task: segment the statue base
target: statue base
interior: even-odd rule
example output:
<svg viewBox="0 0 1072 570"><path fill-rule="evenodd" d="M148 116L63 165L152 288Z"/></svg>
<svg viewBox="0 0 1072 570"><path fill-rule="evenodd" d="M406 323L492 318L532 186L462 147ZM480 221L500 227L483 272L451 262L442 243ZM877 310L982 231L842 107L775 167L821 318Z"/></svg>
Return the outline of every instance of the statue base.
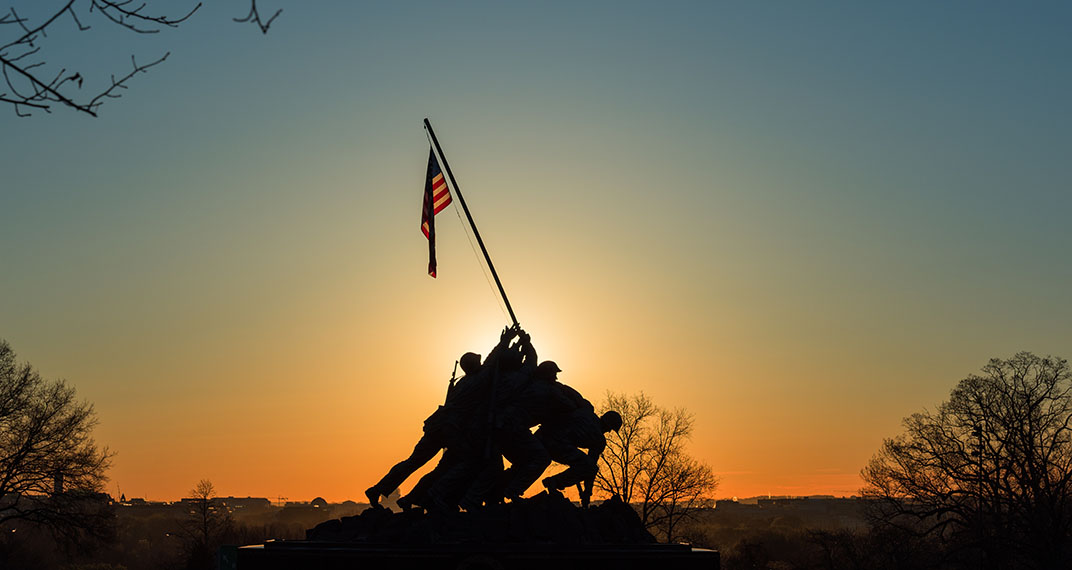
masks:
<svg viewBox="0 0 1072 570"><path fill-rule="evenodd" d="M631 545L472 544L406 546L307 541L275 541L260 545L237 548L237 570L285 570L307 568L327 570L359 569L408 570L548 570L591 570L610 567L615 570L719 570L719 555L717 551L694 548L684 545L647 544Z"/></svg>
<svg viewBox="0 0 1072 570"><path fill-rule="evenodd" d="M558 570L610 568L616 570L718 570L719 552L676 544L659 544L644 527L636 512L617 497L582 510L560 495L543 493L531 498L468 512L425 513L417 510L394 512L384 507L372 507L355 516L324 522L306 532L306 540L276 541L229 550L220 566L240 570L276 570L306 568L407 570L411 569L506 570Z"/></svg>

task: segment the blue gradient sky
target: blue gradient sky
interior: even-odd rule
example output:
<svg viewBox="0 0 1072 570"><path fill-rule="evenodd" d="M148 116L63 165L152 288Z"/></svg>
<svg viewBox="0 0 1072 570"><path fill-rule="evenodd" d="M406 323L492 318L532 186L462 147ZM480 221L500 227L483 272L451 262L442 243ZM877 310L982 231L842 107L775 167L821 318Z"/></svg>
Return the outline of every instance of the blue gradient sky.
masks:
<svg viewBox="0 0 1072 570"><path fill-rule="evenodd" d="M905 415L941 402L960 378L1016 351L1072 355L1071 192L1072 11L1066 3L532 3L263 3L262 10L285 9L267 36L230 18L245 15L242 2L206 4L184 27L152 37L129 35L98 21L91 32L50 35L48 57L99 81L170 49L173 54L92 119L60 109L28 119L0 112L0 335L47 376L68 378L99 412L98 440L118 452L111 477L126 494L175 499L204 477L223 494L353 499L406 451L441 397L455 357L468 349L486 352L507 320L452 207L439 216L440 279L424 276L426 244L418 229L427 144L420 120L431 118L519 316L545 358L558 360L565 380L595 401L606 391L645 391L663 406L685 406L697 416L693 451L723 477L717 496L856 492L859 470Z"/></svg>

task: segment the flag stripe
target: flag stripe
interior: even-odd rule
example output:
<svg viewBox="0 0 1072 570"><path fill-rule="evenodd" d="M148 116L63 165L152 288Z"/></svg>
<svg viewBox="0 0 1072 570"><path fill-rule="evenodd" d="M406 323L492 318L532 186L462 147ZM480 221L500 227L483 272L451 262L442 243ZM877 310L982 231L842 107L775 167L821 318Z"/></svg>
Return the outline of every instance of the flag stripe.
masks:
<svg viewBox="0 0 1072 570"><path fill-rule="evenodd" d="M434 213L438 214L443 209L452 202L452 199L445 181L441 173L433 179L432 184L433 198L435 206Z"/></svg>
<svg viewBox="0 0 1072 570"><path fill-rule="evenodd" d="M429 242L429 259L428 272L430 276L436 277L435 236L435 216L450 204L452 200L449 189L432 149L429 150L429 159L424 196L422 207L421 230Z"/></svg>

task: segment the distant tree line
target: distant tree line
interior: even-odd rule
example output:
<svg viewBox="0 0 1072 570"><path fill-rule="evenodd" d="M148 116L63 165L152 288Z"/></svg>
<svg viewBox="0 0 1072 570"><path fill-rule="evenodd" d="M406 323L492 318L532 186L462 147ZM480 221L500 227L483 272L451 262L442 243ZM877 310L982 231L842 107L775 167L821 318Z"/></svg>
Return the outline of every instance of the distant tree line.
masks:
<svg viewBox="0 0 1072 570"><path fill-rule="evenodd" d="M308 513L301 517L284 517L281 508L236 517L216 494L213 483L202 479L189 493L190 497L159 510L148 505L125 506L114 503L106 504L112 531L109 535L74 541L63 535L57 535L44 525L25 523L17 526L17 532L0 532L0 569L49 570L59 568L70 570L215 570L220 565L221 547L264 543L271 539L291 540L304 538L306 529L324 520Z"/></svg>

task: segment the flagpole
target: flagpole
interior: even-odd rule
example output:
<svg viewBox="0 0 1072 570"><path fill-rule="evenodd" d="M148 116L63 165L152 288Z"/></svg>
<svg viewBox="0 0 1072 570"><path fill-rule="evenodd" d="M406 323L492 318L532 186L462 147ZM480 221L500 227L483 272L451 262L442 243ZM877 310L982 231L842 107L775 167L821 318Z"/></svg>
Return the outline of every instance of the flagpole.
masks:
<svg viewBox="0 0 1072 570"><path fill-rule="evenodd" d="M483 254L492 275L515 327L519 326L515 315L486 248L451 170L429 120L425 118L424 123L439 156L442 161L442 165L458 198Z"/></svg>

